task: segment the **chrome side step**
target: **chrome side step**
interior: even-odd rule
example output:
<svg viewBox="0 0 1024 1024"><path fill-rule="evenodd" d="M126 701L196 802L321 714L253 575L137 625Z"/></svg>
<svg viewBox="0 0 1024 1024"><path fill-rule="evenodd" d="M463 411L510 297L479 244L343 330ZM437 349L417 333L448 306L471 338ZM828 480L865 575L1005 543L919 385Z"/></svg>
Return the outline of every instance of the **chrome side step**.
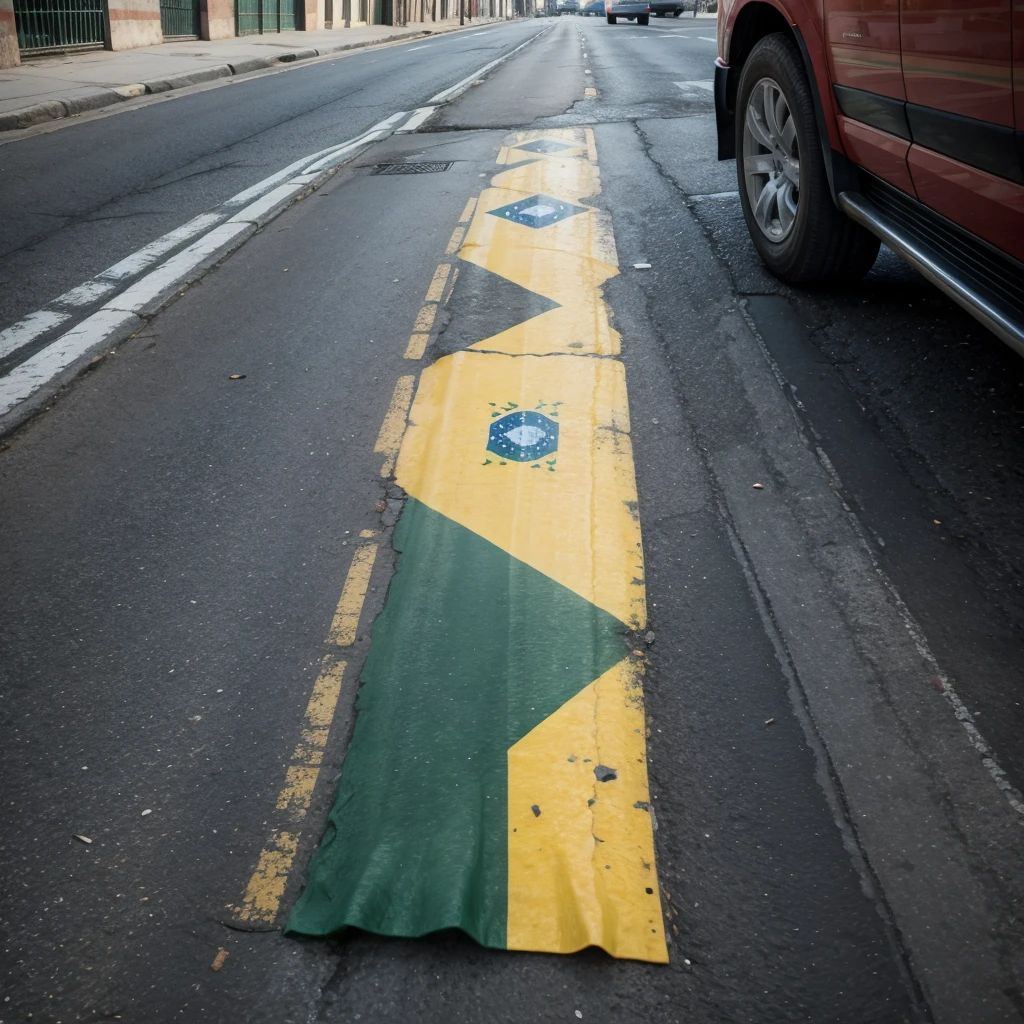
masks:
<svg viewBox="0 0 1024 1024"><path fill-rule="evenodd" d="M956 270L940 251L932 247L886 217L871 201L859 193L843 192L838 197L840 207L846 215L879 237L885 245L914 267L927 279L960 305L1020 355L1024 357L1024 319L1020 311L1004 305L982 291L978 284Z"/></svg>

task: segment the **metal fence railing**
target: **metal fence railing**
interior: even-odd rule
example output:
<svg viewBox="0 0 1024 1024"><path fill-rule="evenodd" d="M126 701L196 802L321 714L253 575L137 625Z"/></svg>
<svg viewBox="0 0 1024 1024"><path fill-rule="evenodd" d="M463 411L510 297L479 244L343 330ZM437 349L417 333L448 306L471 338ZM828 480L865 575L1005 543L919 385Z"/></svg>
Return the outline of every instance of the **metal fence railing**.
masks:
<svg viewBox="0 0 1024 1024"><path fill-rule="evenodd" d="M19 46L23 53L26 51L100 46L104 45L103 0L14 0L14 12Z"/></svg>
<svg viewBox="0 0 1024 1024"><path fill-rule="evenodd" d="M258 33L272 33L297 30L301 27L300 0L236 0L238 35L244 35ZM336 6L340 0L335 0Z"/></svg>
<svg viewBox="0 0 1024 1024"><path fill-rule="evenodd" d="M198 37L200 30L200 16L198 0L160 0L161 29L165 38L186 37Z"/></svg>

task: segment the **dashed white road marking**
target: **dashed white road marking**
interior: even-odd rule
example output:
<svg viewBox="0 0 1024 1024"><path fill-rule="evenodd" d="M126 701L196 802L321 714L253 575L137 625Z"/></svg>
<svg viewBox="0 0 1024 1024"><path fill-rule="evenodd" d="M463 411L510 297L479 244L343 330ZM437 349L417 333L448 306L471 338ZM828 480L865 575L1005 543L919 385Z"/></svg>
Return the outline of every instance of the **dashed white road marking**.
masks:
<svg viewBox="0 0 1024 1024"><path fill-rule="evenodd" d="M673 83L678 87L685 91L694 88L698 88L713 92L714 84L712 80L704 80L700 81L677 81Z"/></svg>

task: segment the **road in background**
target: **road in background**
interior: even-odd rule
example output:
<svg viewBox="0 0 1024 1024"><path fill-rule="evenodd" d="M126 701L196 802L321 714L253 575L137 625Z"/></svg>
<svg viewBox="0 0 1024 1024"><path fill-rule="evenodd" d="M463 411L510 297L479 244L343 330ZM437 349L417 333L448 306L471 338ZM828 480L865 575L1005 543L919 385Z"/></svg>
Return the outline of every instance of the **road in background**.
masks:
<svg viewBox="0 0 1024 1024"><path fill-rule="evenodd" d="M741 222L733 166L714 161L713 19L686 17L637 26L567 18L439 114L436 127L382 141L269 225L9 441L0 458L4 754L4 989L20 1019L76 1021L119 1015L123 1020L384 1021L798 1022L1001 1022L1021 1019L1019 816L991 774L996 762L1018 781L1021 542L1012 514L1019 487L1021 363L886 253L862 285L803 293L782 287L759 268ZM405 940L350 933L325 942L284 938L279 930L323 830L353 722L357 679L395 562L389 538L405 497L380 470L393 456L387 427L421 367L549 308L533 293L454 255L475 199L517 130L590 127L622 274L606 286L626 362L649 612L645 690L655 846L670 957L667 967L612 959L594 949L568 958L484 950L456 932ZM282 791L344 601L345 583L367 542L377 545L317 781L297 827ZM996 756L986 765L956 715L949 693L959 693ZM328 92L352 59L279 76L275 89L314 73ZM164 116L165 103L52 134ZM379 163L438 162L435 173L375 175ZM424 102L417 87L357 123ZM220 88L178 101L216 105L240 95ZM535 23L496 29L522 40Z"/></svg>
<svg viewBox="0 0 1024 1024"><path fill-rule="evenodd" d="M137 101L132 108L83 116L74 123L49 126L32 137L0 144L0 172L7 184L0 199L0 221L4 226L0 248L0 275L5 283L0 299L0 322L4 327L176 227L302 157L354 137L395 112L420 107L437 93L544 29L544 21L494 25L355 52Z"/></svg>

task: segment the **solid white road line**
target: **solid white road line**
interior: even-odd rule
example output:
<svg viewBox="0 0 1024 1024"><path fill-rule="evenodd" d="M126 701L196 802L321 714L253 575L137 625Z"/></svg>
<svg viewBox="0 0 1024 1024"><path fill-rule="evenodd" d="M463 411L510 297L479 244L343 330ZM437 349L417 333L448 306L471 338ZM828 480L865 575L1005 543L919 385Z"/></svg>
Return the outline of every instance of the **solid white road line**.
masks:
<svg viewBox="0 0 1024 1024"><path fill-rule="evenodd" d="M296 161L281 170L233 196L225 202L225 206L243 206L252 200L280 183L289 179L307 166L311 161L321 157L332 151L336 147L330 147Z"/></svg>
<svg viewBox="0 0 1024 1024"><path fill-rule="evenodd" d="M114 282L104 281L94 278L83 283L57 297L52 304L74 307L91 305L110 292L114 290L116 286Z"/></svg>
<svg viewBox="0 0 1024 1024"><path fill-rule="evenodd" d="M246 207L230 218L228 223L248 223L258 219L304 188L306 183L297 183L293 180L279 186Z"/></svg>
<svg viewBox="0 0 1024 1024"><path fill-rule="evenodd" d="M114 289L117 282L136 275L156 262L168 252L223 220L225 214L207 213L198 216L155 240L98 274L95 279L85 282L54 300L51 304L74 306L76 297L88 291L94 299ZM69 318L70 314L46 308L32 313L0 333L0 359L26 345ZM96 287L104 282L110 283L105 287Z"/></svg>
<svg viewBox="0 0 1024 1024"><path fill-rule="evenodd" d="M707 37L699 36L698 39L705 41L711 42L717 44L718 40L714 37Z"/></svg>
<svg viewBox="0 0 1024 1024"><path fill-rule="evenodd" d="M214 228L192 245L177 254L107 303L103 308L107 310L136 313L172 290L194 269L239 235L249 229L255 218L239 222L233 219ZM253 205L254 207L265 201L265 197Z"/></svg>
<svg viewBox="0 0 1024 1024"><path fill-rule="evenodd" d="M314 176L320 172L329 168L346 159L352 151L378 139L387 133L382 130L370 132L349 144L338 147L334 152L326 156L307 168L301 177L306 178L310 176Z"/></svg>
<svg viewBox="0 0 1024 1024"><path fill-rule="evenodd" d="M51 380L65 368L83 356L126 323L136 321L134 314L103 308L80 323L0 379L0 415L5 414Z"/></svg>
<svg viewBox="0 0 1024 1024"><path fill-rule="evenodd" d="M713 92L714 84L712 80L705 80L701 81L677 81L672 83L683 90L687 91L693 88L698 88Z"/></svg>
<svg viewBox="0 0 1024 1024"><path fill-rule="evenodd" d="M205 212L148 244L97 275L101 279L117 282L135 276L181 244L209 229L223 219L223 214Z"/></svg>
<svg viewBox="0 0 1024 1024"><path fill-rule="evenodd" d="M375 126L353 140L310 154L226 200L221 211L201 214L129 255L97 275L53 300L48 305L71 307L86 305L115 290L117 284L142 272L183 243L209 230L226 219L232 208L259 197L282 182L291 180L301 170L323 170L347 156L352 149L379 138L383 133ZM26 345L69 318L69 313L45 308L30 314L0 333L0 358ZM282 200L277 195L273 201L239 211L232 220L253 220ZM408 112L400 111L379 124L389 126L405 117Z"/></svg>
<svg viewBox="0 0 1024 1024"><path fill-rule="evenodd" d="M32 341L69 318L70 314L43 309L29 314L0 333L0 359Z"/></svg>
<svg viewBox="0 0 1024 1024"><path fill-rule="evenodd" d="M242 206L280 183L288 180L296 174L307 168L313 162L359 143L372 133L389 128L406 116L408 112L400 111L372 126L359 136L337 145L309 154L226 200L224 206Z"/></svg>

